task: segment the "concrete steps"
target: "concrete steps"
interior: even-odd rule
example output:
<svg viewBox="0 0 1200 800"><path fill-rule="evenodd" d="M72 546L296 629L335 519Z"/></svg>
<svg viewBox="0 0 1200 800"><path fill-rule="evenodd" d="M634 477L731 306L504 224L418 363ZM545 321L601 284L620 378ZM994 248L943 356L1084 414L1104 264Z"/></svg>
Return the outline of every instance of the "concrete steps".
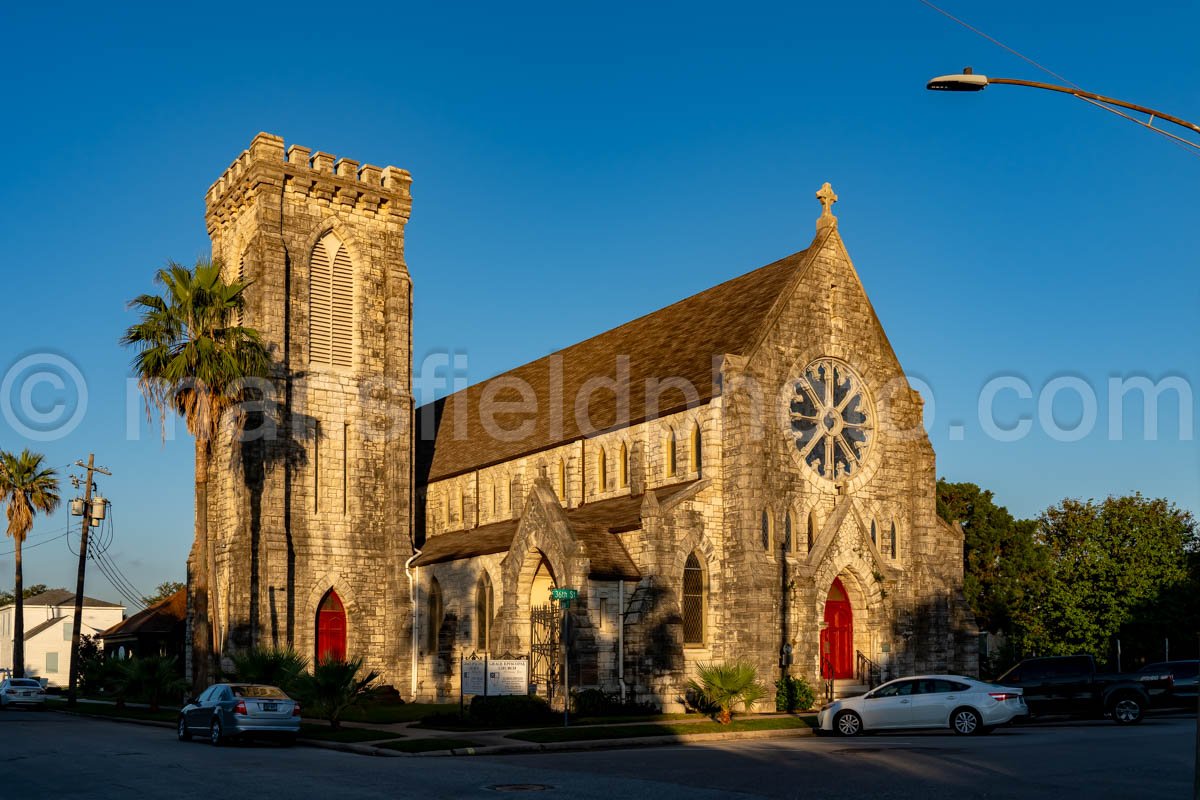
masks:
<svg viewBox="0 0 1200 800"><path fill-rule="evenodd" d="M859 683L854 679L836 679L834 682L833 691L834 699L859 696L864 694L871 689L868 685Z"/></svg>

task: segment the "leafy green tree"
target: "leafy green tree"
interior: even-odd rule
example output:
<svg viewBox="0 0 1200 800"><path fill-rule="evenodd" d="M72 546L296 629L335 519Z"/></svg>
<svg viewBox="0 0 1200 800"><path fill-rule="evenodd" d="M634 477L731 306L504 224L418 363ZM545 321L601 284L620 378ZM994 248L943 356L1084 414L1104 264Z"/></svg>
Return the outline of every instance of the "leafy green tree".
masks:
<svg viewBox="0 0 1200 800"><path fill-rule="evenodd" d="M217 606L211 575L215 572L215 555L208 535L207 492L211 444L225 415L244 398L245 380L268 376L270 356L257 331L238 325L238 313L243 309L246 283L223 280L221 261L201 259L191 268L172 262L155 274L155 281L163 287L161 295L142 294L129 303L141 316L121 337L121 345L136 349L133 365L149 413L156 411L162 421L170 411L182 416L195 440L195 534L191 562L195 565L193 629L194 676L199 687L216 673L214 646L222 646L215 613Z"/></svg>
<svg viewBox="0 0 1200 800"><path fill-rule="evenodd" d="M1138 610L1188 579L1187 550L1195 548L1197 531L1192 515L1163 499L1151 499L1138 495L1109 498L1100 503L1067 499L1043 513L1038 521L1037 542L1046 552L1050 569L1024 637L1028 651L1049 655L1087 652L1103 656L1108 652L1110 642L1124 624L1132 621Z"/></svg>
<svg viewBox="0 0 1200 800"><path fill-rule="evenodd" d="M362 675L363 659L358 658L348 661L326 659L314 665L311 672L303 674L298 681L299 696L306 710L314 716L328 720L332 728L339 729L341 716L346 710L361 703L370 695L379 677L374 670Z"/></svg>
<svg viewBox="0 0 1200 800"><path fill-rule="evenodd" d="M716 708L716 721L726 725L731 721L734 708L740 704L747 712L768 694L768 690L759 682L756 667L747 661L740 660L732 662L698 665L698 678L689 681L688 687L709 705Z"/></svg>
<svg viewBox="0 0 1200 800"><path fill-rule="evenodd" d="M147 607L167 599L177 592L186 588L186 584L176 581L168 581L159 584L155 589L153 593L142 598L143 605Z"/></svg>
<svg viewBox="0 0 1200 800"><path fill-rule="evenodd" d="M27 599L47 591L48 587L44 584L36 584L32 586L23 588L23 599ZM8 605L14 602L15 597L12 591L4 591L0 593L0 607Z"/></svg>
<svg viewBox="0 0 1200 800"><path fill-rule="evenodd" d="M18 455L0 451L0 502L6 503L7 533L14 541L15 571L14 580L13 677L24 677L24 635L23 602L26 595L23 590L22 544L33 526L36 512L51 514L60 503L59 486L56 470L43 467L44 456L25 449Z"/></svg>
<svg viewBox="0 0 1200 800"><path fill-rule="evenodd" d="M1024 628L1033 612L1032 599L1039 592L1048 568L1045 551L1035 541L1036 521L1016 520L1006 508L995 503L993 493L972 483L951 483L939 479L937 486L937 512L946 522L960 522L964 533L964 594L982 630L1005 634L1011 638Z"/></svg>

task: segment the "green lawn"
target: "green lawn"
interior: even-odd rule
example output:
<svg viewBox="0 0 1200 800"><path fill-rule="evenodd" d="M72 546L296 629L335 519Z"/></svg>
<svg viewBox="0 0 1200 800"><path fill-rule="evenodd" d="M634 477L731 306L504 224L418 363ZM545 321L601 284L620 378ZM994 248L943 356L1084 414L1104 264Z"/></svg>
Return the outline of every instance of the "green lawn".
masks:
<svg viewBox="0 0 1200 800"><path fill-rule="evenodd" d="M421 738L417 739L398 740L380 743L377 747L411 753L419 753L473 747L479 746L474 742L467 740L451 738Z"/></svg>
<svg viewBox="0 0 1200 800"><path fill-rule="evenodd" d="M365 728L349 727L334 729L324 724L303 723L301 726L300 737L304 739L333 742L352 743L381 740L393 737L394 733L388 731Z"/></svg>
<svg viewBox="0 0 1200 800"><path fill-rule="evenodd" d="M796 717L738 718L726 726L710 721L685 723L646 723L605 727L593 727L541 728L510 734L508 738L540 743L601 740L605 739L684 735L689 734L798 729L815 727L816 719L811 716Z"/></svg>
<svg viewBox="0 0 1200 800"><path fill-rule="evenodd" d="M456 704L403 703L405 704L366 704L346 710L341 717L347 721L380 724L414 722L436 714L456 714L459 708Z"/></svg>

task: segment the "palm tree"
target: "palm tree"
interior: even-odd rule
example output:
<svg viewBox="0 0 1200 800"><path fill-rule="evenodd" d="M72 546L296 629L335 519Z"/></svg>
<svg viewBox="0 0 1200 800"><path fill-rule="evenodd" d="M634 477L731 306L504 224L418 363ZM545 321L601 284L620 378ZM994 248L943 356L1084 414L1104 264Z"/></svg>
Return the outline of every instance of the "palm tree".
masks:
<svg viewBox="0 0 1200 800"><path fill-rule="evenodd" d="M734 706L741 704L747 712L768 693L764 687L758 683L756 666L748 662L739 660L731 663L698 665L698 680L689 680L689 689L716 711L716 720L723 725L731 721Z"/></svg>
<svg viewBox="0 0 1200 800"><path fill-rule="evenodd" d="M128 304L142 315L120 339L122 345L137 349L133 364L149 415L156 410L164 426L168 411L181 415L195 440L195 537L192 552L194 605L192 609L193 677L199 687L215 674L214 643L220 648L221 636L216 624L217 600L212 578L215 572L213 548L208 535L207 486L212 444L224 416L243 399L246 379L267 377L271 358L257 331L239 325L238 314L244 307L245 282L223 280L221 261L201 258L192 269L171 261L156 273L154 280L164 288L160 295L142 294Z"/></svg>
<svg viewBox="0 0 1200 800"><path fill-rule="evenodd" d="M24 651L22 543L32 528L36 512L52 513L60 503L59 488L56 470L42 467L44 456L25 449L18 455L0 451L0 502L6 503L7 532L14 542L15 568L14 590L15 606L13 664L13 677L24 677Z"/></svg>

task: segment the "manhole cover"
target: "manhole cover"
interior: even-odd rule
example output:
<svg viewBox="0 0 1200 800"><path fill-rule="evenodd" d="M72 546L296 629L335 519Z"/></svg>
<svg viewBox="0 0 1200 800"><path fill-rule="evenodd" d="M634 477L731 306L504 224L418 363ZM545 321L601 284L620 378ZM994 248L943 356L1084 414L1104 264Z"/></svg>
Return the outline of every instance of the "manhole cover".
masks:
<svg viewBox="0 0 1200 800"><path fill-rule="evenodd" d="M537 792L550 790L555 787L546 784L528 783L517 783L513 784L500 784L489 786L488 788L497 792L515 793L522 792Z"/></svg>

